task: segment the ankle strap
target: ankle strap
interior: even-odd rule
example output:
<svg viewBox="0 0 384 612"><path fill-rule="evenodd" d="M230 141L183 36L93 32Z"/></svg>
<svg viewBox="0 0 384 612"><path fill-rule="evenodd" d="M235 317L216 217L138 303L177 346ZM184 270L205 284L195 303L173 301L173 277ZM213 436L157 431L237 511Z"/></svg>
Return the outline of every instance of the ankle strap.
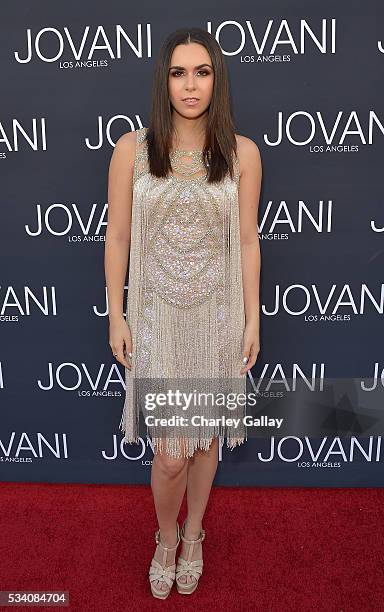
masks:
<svg viewBox="0 0 384 612"><path fill-rule="evenodd" d="M160 544L163 549L167 551L171 551L176 549L178 546L180 542L180 530L178 522L176 522L177 528L177 541L176 545L171 547L167 547L162 544L160 540L160 529L158 529L155 533L155 538L156 544Z"/></svg>
<svg viewBox="0 0 384 612"><path fill-rule="evenodd" d="M186 543L191 544L193 544L197 542L203 542L203 541L205 538L205 530L203 529L201 529L198 539L194 540L190 540L186 539L184 535L185 531L185 522L184 522L180 532L181 540Z"/></svg>

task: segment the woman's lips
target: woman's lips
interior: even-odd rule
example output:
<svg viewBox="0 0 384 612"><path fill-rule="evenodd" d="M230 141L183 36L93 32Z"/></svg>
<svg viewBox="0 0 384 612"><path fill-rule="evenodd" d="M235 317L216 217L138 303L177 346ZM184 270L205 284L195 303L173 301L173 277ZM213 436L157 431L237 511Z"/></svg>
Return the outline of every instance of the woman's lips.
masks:
<svg viewBox="0 0 384 612"><path fill-rule="evenodd" d="M193 98L190 99L186 99L182 100L185 104L189 106L193 106L199 103L199 99Z"/></svg>

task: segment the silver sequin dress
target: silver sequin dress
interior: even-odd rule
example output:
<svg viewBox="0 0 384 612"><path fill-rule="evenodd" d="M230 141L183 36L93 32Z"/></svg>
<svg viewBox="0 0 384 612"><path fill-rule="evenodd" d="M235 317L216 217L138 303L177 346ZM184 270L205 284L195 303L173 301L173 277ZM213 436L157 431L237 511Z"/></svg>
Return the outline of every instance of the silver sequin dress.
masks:
<svg viewBox="0 0 384 612"><path fill-rule="evenodd" d="M133 174L132 220L126 319L131 331L133 348L132 369L125 369L126 392L120 428L124 433L123 443L140 443L139 419L151 413L143 404L140 382L155 379L158 390L163 391L169 381L191 380L191 392L203 379L214 389L246 394L246 376L239 374L242 363L242 340L245 323L241 263L238 195L239 179L238 157L234 154L234 179L227 175L220 183L209 184L201 172L191 179L174 172L166 178L155 177L149 173L147 157L146 127L137 130L136 155ZM174 457L191 456L197 448L208 449L214 435L225 438L231 450L246 439L246 428L242 420L247 408L244 403L234 408L205 406L203 425L168 424L159 426L145 425L147 438L155 452L162 452ZM152 411L151 416L165 416L169 407ZM240 420L236 427L228 423L227 417ZM188 416L179 406L179 415ZM194 409L200 415L201 409Z"/></svg>

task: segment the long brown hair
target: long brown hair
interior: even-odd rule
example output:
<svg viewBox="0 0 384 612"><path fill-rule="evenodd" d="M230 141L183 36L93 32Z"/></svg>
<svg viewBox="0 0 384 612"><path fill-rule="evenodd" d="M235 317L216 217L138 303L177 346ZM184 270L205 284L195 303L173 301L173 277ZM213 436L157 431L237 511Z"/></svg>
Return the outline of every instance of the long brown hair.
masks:
<svg viewBox="0 0 384 612"><path fill-rule="evenodd" d="M214 72L214 80L212 96L208 111L205 144L203 150L204 161L209 163L209 169L207 175L207 182L214 182L219 181L229 172L233 180L233 152L237 154L237 147L230 95L230 88L228 70L220 47L214 36L202 29L196 27L176 30L167 37L160 50L155 66L152 97L152 107L146 137L148 148L148 158L150 173L158 177L166 177L172 169L169 157L172 140L172 113L168 90L168 76L171 59L174 48L180 44L199 43L206 48L210 56Z"/></svg>

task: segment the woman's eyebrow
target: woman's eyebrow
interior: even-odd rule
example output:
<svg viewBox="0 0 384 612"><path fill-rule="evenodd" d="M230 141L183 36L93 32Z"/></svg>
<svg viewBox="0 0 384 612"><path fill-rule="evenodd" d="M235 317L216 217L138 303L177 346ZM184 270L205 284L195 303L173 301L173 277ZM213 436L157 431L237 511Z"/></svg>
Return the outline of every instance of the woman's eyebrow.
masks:
<svg viewBox="0 0 384 612"><path fill-rule="evenodd" d="M195 68L196 69L197 69L201 68L205 66L212 68L212 66L206 63L195 66ZM179 69L183 70L185 68L181 66L171 66L170 69Z"/></svg>

